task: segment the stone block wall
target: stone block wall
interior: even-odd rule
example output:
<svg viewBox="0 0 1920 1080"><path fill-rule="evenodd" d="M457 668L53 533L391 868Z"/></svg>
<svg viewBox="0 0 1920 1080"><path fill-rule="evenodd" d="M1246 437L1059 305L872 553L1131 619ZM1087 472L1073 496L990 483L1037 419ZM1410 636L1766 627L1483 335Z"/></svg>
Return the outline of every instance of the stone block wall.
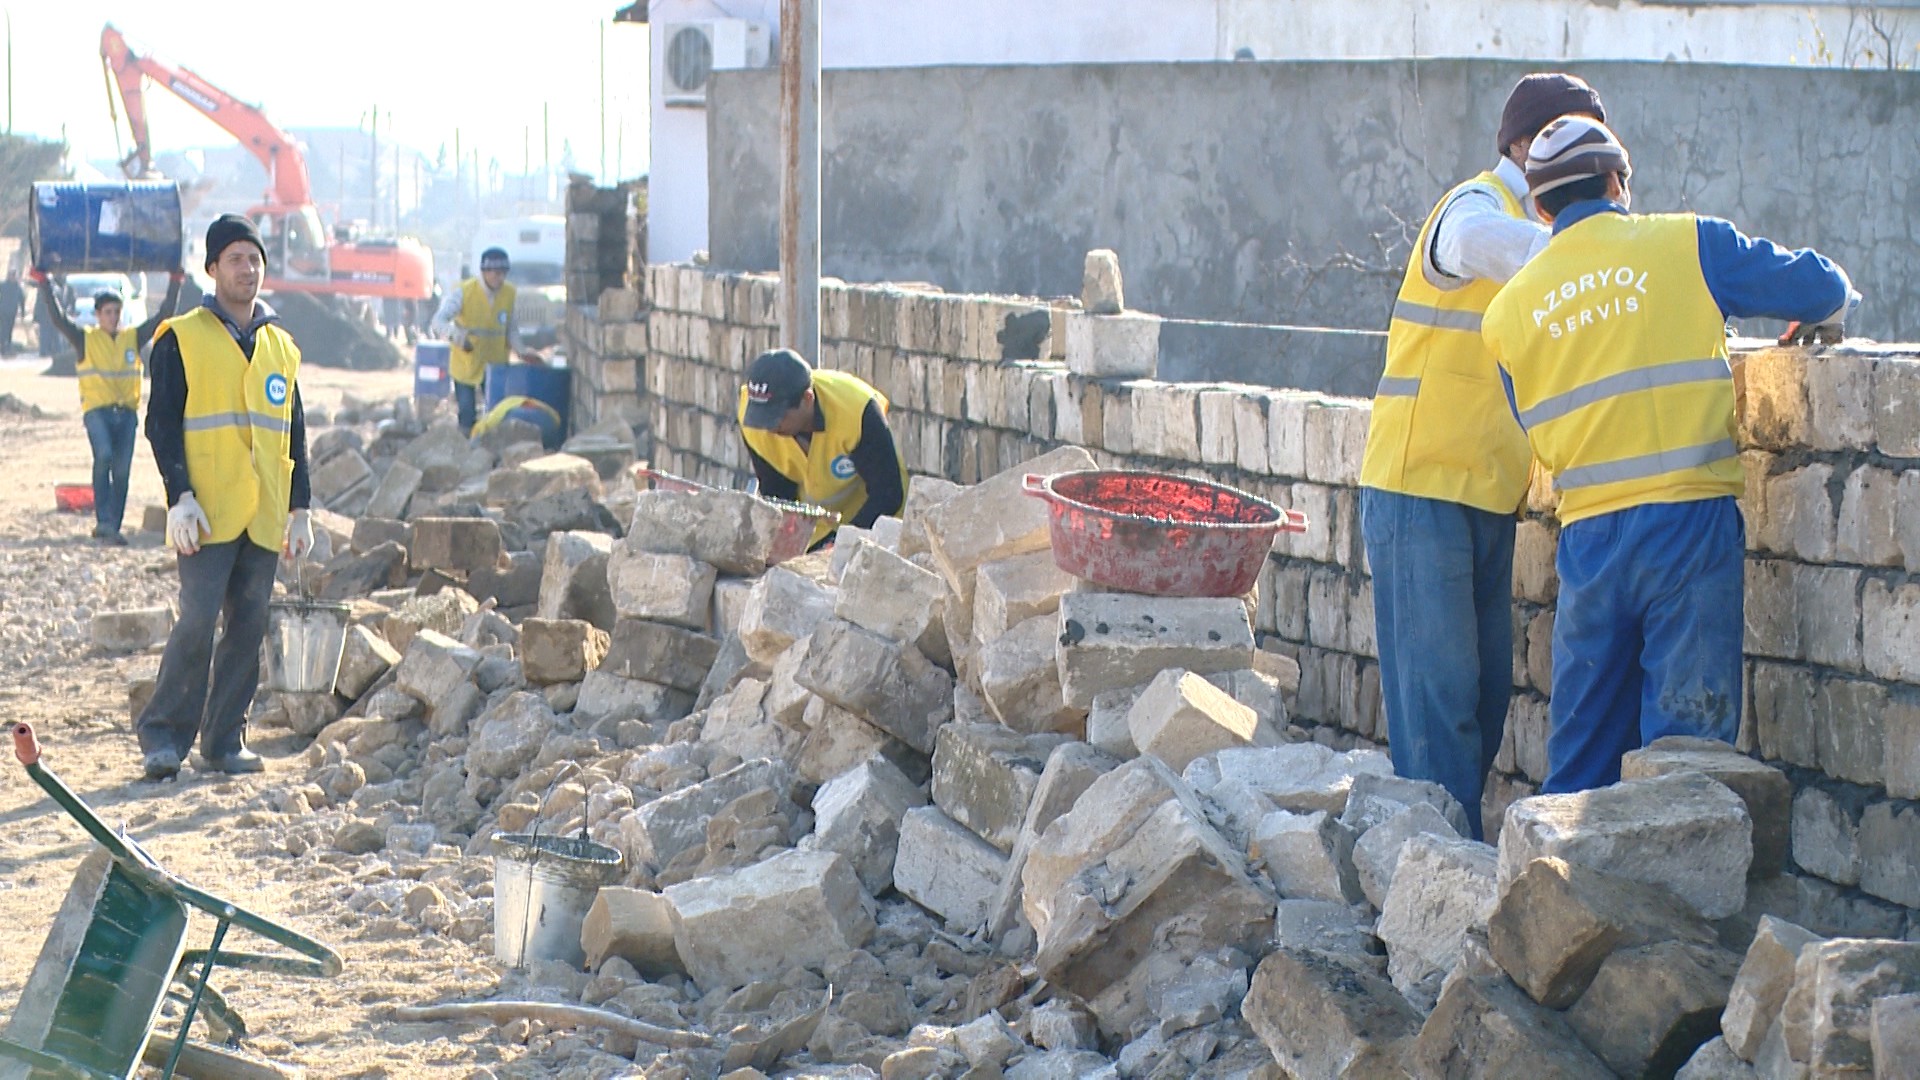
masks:
<svg viewBox="0 0 1920 1080"><path fill-rule="evenodd" d="M1749 343L1735 352L1748 480L1747 695L1740 745L1787 769L1795 780L1794 848L1799 875L1771 887L1797 890L1803 921L1831 932L1904 933L1920 899L1920 673L1920 361L1909 347L1810 353ZM1292 715L1326 742L1385 741L1369 577L1358 527L1358 475L1370 413L1369 401L1242 385L1088 380L1066 373L1063 320L1043 301L831 283L823 292L823 366L853 371L889 395L893 428L913 471L970 483L1064 443L1086 446L1103 465L1173 471L1228 483L1307 514L1309 531L1281 537L1262 576L1254 624L1263 646L1296 657L1302 671ZM732 417L745 363L776 340L773 278L661 265L648 268L641 372L658 468L713 484L745 485L747 462ZM1516 539L1514 693L1489 810L1533 791L1545 772L1557 529L1548 491L1538 487ZM1038 311L1050 317L1039 360L1005 360L1009 342L1032 334ZM631 334L638 321L598 325L602 341Z"/></svg>

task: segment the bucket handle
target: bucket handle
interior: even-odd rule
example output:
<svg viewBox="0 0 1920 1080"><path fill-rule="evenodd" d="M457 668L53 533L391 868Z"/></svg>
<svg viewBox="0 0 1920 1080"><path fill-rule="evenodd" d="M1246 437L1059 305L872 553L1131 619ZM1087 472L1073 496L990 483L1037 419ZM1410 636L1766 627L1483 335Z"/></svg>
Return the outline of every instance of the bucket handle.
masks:
<svg viewBox="0 0 1920 1080"><path fill-rule="evenodd" d="M1283 519L1277 531L1283 533L1303 534L1308 531L1310 523L1308 517L1301 511L1285 508L1281 508Z"/></svg>
<svg viewBox="0 0 1920 1080"><path fill-rule="evenodd" d="M1022 491L1027 495L1038 498L1050 504L1057 502L1058 496L1047 486L1050 477L1044 474L1026 473L1022 481Z"/></svg>

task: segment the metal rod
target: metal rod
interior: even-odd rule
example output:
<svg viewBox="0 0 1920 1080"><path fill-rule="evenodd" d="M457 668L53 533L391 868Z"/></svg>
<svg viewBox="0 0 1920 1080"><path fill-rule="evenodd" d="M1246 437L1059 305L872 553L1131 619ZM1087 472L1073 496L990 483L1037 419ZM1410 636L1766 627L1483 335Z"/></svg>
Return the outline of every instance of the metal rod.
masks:
<svg viewBox="0 0 1920 1080"><path fill-rule="evenodd" d="M207 987L218 956L220 947L228 930L233 912L229 908L226 918L219 919L197 984L183 1014L175 1043L162 1074L162 1080L171 1080L188 1041L192 1021Z"/></svg>
<svg viewBox="0 0 1920 1080"><path fill-rule="evenodd" d="M797 351L812 364L820 363L819 313L821 258L820 26L818 0L782 0L780 35L782 182L780 228L780 332L782 344Z"/></svg>

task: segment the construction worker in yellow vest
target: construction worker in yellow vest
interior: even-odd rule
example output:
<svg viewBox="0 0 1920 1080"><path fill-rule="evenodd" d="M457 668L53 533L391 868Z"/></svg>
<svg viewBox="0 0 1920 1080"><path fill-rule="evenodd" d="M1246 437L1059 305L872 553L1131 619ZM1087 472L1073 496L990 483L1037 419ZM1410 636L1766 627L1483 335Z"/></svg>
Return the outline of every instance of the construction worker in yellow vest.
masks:
<svg viewBox="0 0 1920 1080"><path fill-rule="evenodd" d="M1530 452L1510 413L1496 371L1480 337L1481 315L1499 287L1547 243L1548 233L1530 205L1522 169L1527 148L1538 130L1565 112L1605 116L1599 95L1572 74L1536 73L1519 79L1506 100L1496 141L1497 164L1449 191L1431 211L1412 251L1388 330L1386 367L1376 395L1362 467L1361 526L1374 586L1375 629L1390 753L1400 776L1439 783L1461 804L1475 839L1483 837L1481 806L1485 777L1501 744L1512 689L1512 567L1516 520L1528 483Z"/></svg>
<svg viewBox="0 0 1920 1080"><path fill-rule="evenodd" d="M1579 791L1616 782L1624 753L1668 734L1736 741L1742 698L1744 523L1737 502L1745 477L1736 442L1735 390L1725 343L1728 317L1790 320L1788 339L1838 340L1858 298L1845 271L1811 249L1793 251L1742 234L1727 221L1688 214L1631 215L1629 154L1605 123L1572 115L1552 122L1533 140L1526 168L1531 193L1553 236L1545 250L1510 280L1485 311L1483 337L1499 364L1516 417L1559 493L1558 596L1555 624L1546 793Z"/></svg>
<svg viewBox="0 0 1920 1080"><path fill-rule="evenodd" d="M737 415L761 496L818 506L838 513L839 523L867 529L880 517L902 513L909 476L887 422L888 399L858 377L838 371L815 370L793 350L781 349L761 354L751 363L739 397ZM834 539L836 526L824 520L817 526L809 547L818 548Z"/></svg>
<svg viewBox="0 0 1920 1080"><path fill-rule="evenodd" d="M145 429L169 502L166 537L178 556L179 614L163 651L154 696L135 722L147 779L159 781L176 774L197 736L205 769L231 773L260 772L265 763L244 744L247 709L258 689L261 649L278 559L298 564L313 548L304 418L298 384L301 351L258 295L265 271L265 249L251 220L225 214L208 227L205 262L216 288L202 305L165 323L156 338L151 359L153 385ZM225 615L217 647L214 629Z"/></svg>
<svg viewBox="0 0 1920 1080"><path fill-rule="evenodd" d="M540 356L520 349L515 313L516 288L506 280L510 267L508 253L497 246L482 252L479 279L467 278L443 302L432 323L432 331L452 343L450 369L461 432L470 434L476 420L478 403L489 366L508 364L516 354L528 362L541 363Z"/></svg>
<svg viewBox="0 0 1920 1080"><path fill-rule="evenodd" d="M47 275L36 269L31 275L38 285L41 318L55 327L72 344L78 356L76 371L83 418L93 458L92 482L96 523L92 536L107 545L127 546L122 528L141 400L143 367L141 355L164 320L174 312L185 273L173 270L165 300L149 319L137 327L124 327L121 321L124 310L123 298L109 289L93 296L94 326L81 327L50 297L54 290L46 287Z"/></svg>

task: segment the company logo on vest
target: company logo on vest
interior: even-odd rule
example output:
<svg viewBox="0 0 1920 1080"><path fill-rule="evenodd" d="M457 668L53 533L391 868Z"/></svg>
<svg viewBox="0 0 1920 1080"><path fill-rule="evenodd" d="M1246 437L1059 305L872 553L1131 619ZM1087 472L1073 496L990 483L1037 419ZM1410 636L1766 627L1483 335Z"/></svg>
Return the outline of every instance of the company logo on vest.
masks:
<svg viewBox="0 0 1920 1080"><path fill-rule="evenodd" d="M856 473L856 468L850 457L846 455L839 455L830 464L831 473L838 479L844 480L851 479Z"/></svg>
<svg viewBox="0 0 1920 1080"><path fill-rule="evenodd" d="M284 375L276 373L269 376L265 382L265 393L269 402L276 406L285 405L288 394L288 381Z"/></svg>

